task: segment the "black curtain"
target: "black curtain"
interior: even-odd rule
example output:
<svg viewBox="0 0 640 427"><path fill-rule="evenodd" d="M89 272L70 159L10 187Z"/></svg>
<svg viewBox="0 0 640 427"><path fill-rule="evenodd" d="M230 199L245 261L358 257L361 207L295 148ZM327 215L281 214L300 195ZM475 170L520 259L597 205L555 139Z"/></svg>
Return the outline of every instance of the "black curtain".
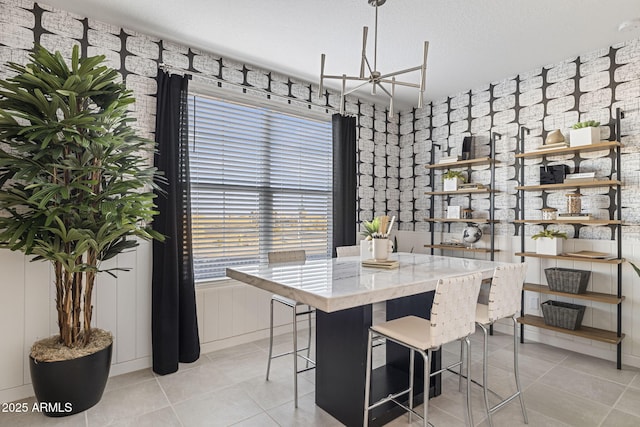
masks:
<svg viewBox="0 0 640 427"><path fill-rule="evenodd" d="M357 194L356 171L356 118L334 114L332 118L333 136L333 258L336 254L335 247L355 245L356 241L356 198Z"/></svg>
<svg viewBox="0 0 640 427"><path fill-rule="evenodd" d="M152 300L152 329L153 371L163 375L178 371L178 362L194 362L199 358L200 348L196 312L191 231L187 101L188 77L169 74L159 70L157 79L158 87L156 125L155 133L157 146L155 165L164 176L156 201L159 212L153 222L153 228L167 237L164 242L154 241L153 248Z"/></svg>

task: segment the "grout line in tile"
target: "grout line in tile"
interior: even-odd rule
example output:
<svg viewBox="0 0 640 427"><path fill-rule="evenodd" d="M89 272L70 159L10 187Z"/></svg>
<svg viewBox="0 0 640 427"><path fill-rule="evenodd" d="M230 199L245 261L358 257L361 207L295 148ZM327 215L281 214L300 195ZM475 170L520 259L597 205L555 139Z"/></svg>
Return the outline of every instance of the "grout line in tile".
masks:
<svg viewBox="0 0 640 427"><path fill-rule="evenodd" d="M168 396L165 391L160 382L158 377L156 375L156 381L169 405L170 408L173 413L181 426L184 427L184 425L181 419L178 415L175 409L173 404L168 397Z"/></svg>

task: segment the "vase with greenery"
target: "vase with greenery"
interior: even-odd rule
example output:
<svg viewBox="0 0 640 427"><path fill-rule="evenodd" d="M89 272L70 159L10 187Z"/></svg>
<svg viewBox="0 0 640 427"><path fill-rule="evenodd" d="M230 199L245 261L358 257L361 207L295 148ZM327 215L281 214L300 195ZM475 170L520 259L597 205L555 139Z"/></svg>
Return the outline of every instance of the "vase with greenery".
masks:
<svg viewBox="0 0 640 427"><path fill-rule="evenodd" d="M135 120L127 116L127 110L134 101L131 90L127 90L118 73L104 64L105 56L80 57L78 46L74 47L69 61L58 52L52 53L39 46L35 46L26 65L7 63L14 76L0 81L0 227L0 247L22 252L35 261L48 261L53 265L57 319L60 334L50 341L52 347L83 351L92 341L92 295L97 273L104 272L114 275L116 269L101 268L101 263L137 246L139 239L163 239L148 225L155 214L154 194L156 171L150 164L153 142L137 136L130 124ZM56 360L70 356L62 356L56 351L38 351L35 345L31 355L38 360Z"/></svg>
<svg viewBox="0 0 640 427"><path fill-rule="evenodd" d="M546 229L531 236L532 239L536 241L536 254L555 255L559 255L562 251L562 241L568 237L566 233L551 229Z"/></svg>
<svg viewBox="0 0 640 427"><path fill-rule="evenodd" d="M460 184L461 184L467 181L462 171L448 170L442 175L443 179L443 191L457 191Z"/></svg>
<svg viewBox="0 0 640 427"><path fill-rule="evenodd" d="M570 131L570 146L578 146L589 145L598 142L600 139L600 129L599 131L600 122L592 120L579 122L573 125Z"/></svg>

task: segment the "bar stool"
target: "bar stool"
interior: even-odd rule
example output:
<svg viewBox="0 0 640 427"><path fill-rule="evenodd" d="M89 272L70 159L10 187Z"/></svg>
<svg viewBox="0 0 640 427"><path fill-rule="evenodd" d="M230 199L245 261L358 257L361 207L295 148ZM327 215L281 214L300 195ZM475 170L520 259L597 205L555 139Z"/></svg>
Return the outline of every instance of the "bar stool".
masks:
<svg viewBox="0 0 640 427"><path fill-rule="evenodd" d="M493 426L491 414L499 409L517 397L519 398L525 424L529 424L520 384L518 358L518 331L516 314L520 309L522 290L527 268L526 262L519 264L510 264L496 267L491 285L487 304L477 304L475 322L482 330L484 335L483 346L483 389L485 405L489 425ZM496 321L508 317L512 318L513 328L514 375L516 386L516 392L493 407L490 407L488 395L489 391L487 378L488 374L488 333L487 326L493 325Z"/></svg>
<svg viewBox="0 0 640 427"><path fill-rule="evenodd" d="M311 307L288 298L277 295L272 295L270 306L269 354L266 375L266 380L269 380L271 361L273 359L291 354L293 355L294 387L294 397L295 407L298 408L298 385L297 376L298 374L315 368L315 362L310 357L312 320L311 315L314 311ZM293 345L292 350L284 353L273 355L273 337L274 315L274 301L292 309L293 339ZM290 251L268 252L268 259L270 264L287 263L304 263L306 259L306 254L304 250L294 250ZM308 320L308 331L307 346L303 348L298 349L297 336L297 318L301 316L307 316ZM306 361L306 365L304 369L298 369L298 356ZM301 352L306 350L306 356L299 354Z"/></svg>
<svg viewBox="0 0 640 427"><path fill-rule="evenodd" d="M428 427L428 413L429 381L430 377L454 367L463 365L463 358L449 366L432 373L430 371L432 352L439 349L444 344L460 339L465 345L467 352L466 372L467 382L466 404L470 425L473 426L471 403L470 370L471 360L469 335L475 331L475 310L482 277L480 273L472 274L442 279L437 283L429 320L414 316L407 316L372 326L369 330L367 356L367 367L365 385L365 404L363 425L368 427L369 411L385 403L392 401L409 412L409 423L413 414L422 419L424 427ZM388 396L371 405L370 401L372 350L372 342L374 335L381 336L410 350L409 375L409 388ZM424 363L424 396L423 415L418 414L413 408L413 396L415 351L422 356ZM408 407L396 399L408 392Z"/></svg>
<svg viewBox="0 0 640 427"><path fill-rule="evenodd" d="M359 256L360 254L360 246L358 245L354 245L352 246L346 246L336 247L336 253L338 258L342 257L353 256Z"/></svg>

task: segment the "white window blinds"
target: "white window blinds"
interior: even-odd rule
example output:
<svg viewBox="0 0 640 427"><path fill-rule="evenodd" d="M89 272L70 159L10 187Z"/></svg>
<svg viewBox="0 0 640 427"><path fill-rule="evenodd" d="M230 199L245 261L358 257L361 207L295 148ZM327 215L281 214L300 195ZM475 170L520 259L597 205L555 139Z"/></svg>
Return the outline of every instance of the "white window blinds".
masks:
<svg viewBox="0 0 640 427"><path fill-rule="evenodd" d="M195 279L199 281L225 276L225 267L258 262L266 259L267 252L277 250L304 249L309 257L330 257L331 246L332 156L331 123L302 118L259 107L248 106L192 94L189 99L189 122L192 225Z"/></svg>

